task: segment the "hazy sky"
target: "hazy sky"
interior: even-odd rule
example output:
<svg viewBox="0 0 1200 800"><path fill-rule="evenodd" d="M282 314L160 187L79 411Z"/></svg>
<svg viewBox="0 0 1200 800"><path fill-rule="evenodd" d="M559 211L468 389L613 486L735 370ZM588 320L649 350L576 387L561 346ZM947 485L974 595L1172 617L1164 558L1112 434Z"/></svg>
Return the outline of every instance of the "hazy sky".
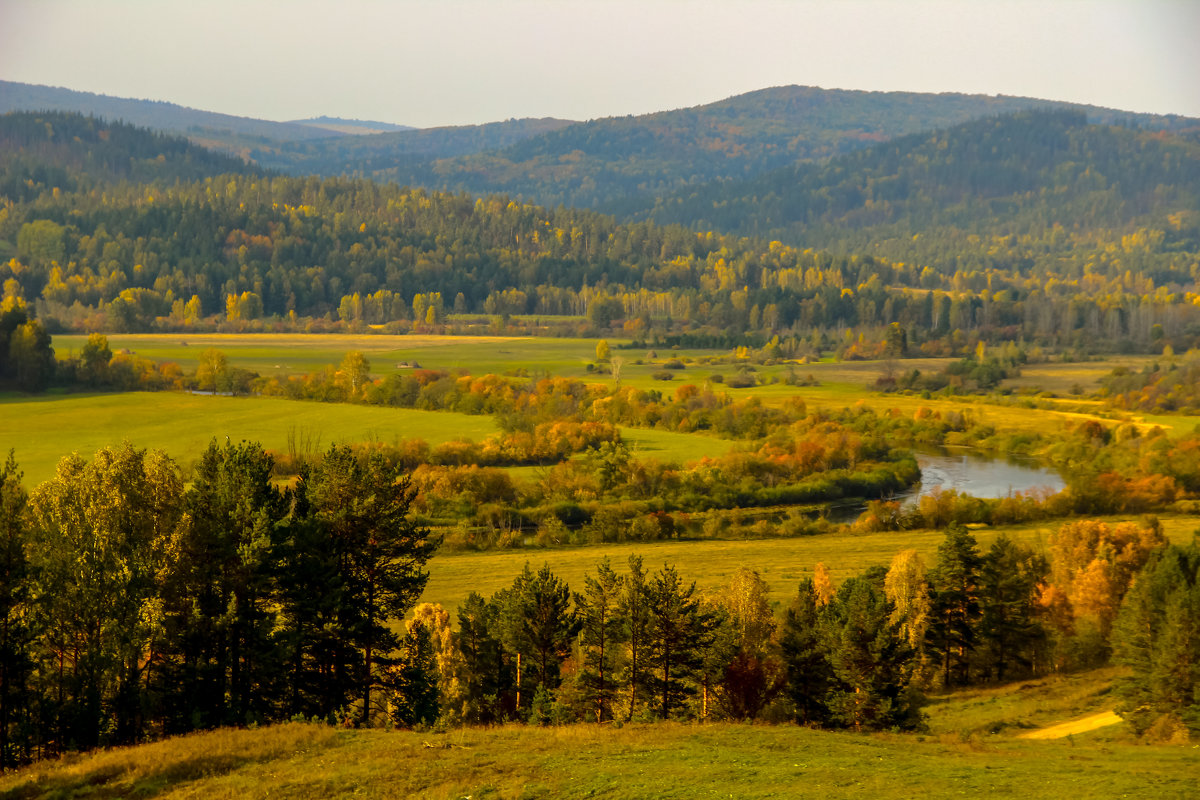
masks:
<svg viewBox="0 0 1200 800"><path fill-rule="evenodd" d="M551 116L578 119L640 113L700 104L768 86L799 84L833 88L1024 95L1160 113L1200 116L1200 8L1198 0L752 0L345 0L0 0L0 78L122 96L164 100L207 110L278 120L328 115L426 126L473 123L516 117Z"/></svg>

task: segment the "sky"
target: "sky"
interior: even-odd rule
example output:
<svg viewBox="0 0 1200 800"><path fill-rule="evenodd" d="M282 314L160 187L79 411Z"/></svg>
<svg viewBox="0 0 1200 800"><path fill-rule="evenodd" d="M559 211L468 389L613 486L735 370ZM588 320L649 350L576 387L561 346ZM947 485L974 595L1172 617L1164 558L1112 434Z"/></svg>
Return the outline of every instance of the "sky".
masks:
<svg viewBox="0 0 1200 800"><path fill-rule="evenodd" d="M1146 112L1200 115L1200 0L586 0L4 0L0 0L0 79L174 103L234 115L283 120L325 115L429 127L548 116L579 120L687 107L766 87L793 84L846 89L1022 95Z"/></svg>

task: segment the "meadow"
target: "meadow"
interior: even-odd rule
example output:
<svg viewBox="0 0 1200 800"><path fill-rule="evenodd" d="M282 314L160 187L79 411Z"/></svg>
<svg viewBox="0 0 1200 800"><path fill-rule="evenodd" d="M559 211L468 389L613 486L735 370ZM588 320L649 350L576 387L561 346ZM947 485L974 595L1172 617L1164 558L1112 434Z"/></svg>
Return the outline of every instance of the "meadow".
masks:
<svg viewBox="0 0 1200 800"><path fill-rule="evenodd" d="M295 722L256 730L226 729L40 764L0 777L0 799L29 800L72 797L107 798L306 798L387 797L444 800L516 798L625 798L770 797L903 798L994 797L1055 798L1071 797L1192 798L1200 776L1200 765L1190 747L1133 745L1119 726L1059 741L1025 741L1005 736L947 734L922 736L822 732L789 725L692 724L669 722L601 726L582 724L543 728L515 725L436 732L349 730Z"/></svg>
<svg viewBox="0 0 1200 800"><path fill-rule="evenodd" d="M321 448L333 442L372 441L392 442L400 438L422 438L434 445L455 438L481 439L498 431L489 417L335 404L303 403L271 398L224 398L165 393L129 393L120 395L0 396L0 449L15 448L28 483L35 484L51 476L56 462L65 454L76 451L86 455L127 438L139 447L163 448L185 466L215 437L259 441L269 450L287 453L290 438ZM615 380L609 372L586 370L595 359L596 340L522 337L347 334L113 334L109 347L155 361L172 361L193 372L202 352L212 347L225 353L231 365L266 375L302 374L338 364L347 352L358 350L368 358L375 377L420 367L498 374L558 375L611 386ZM755 397L770 405L799 396L813 409L858 406L910 415L925 407L940 412L966 412L1000 430L1028 430L1052 435L1084 419L1098 419L1109 425L1126 418L1144 427L1159 425L1178 435L1192 431L1197 422L1187 417L1116 414L1101 409L1096 401L1063 400L1061 408L1037 408L1018 403L998 404L983 398L879 394L867 388L886 368L881 362L821 362L757 367L767 383L739 389L708 381L713 374L728 376L737 370L731 351L672 349L655 353L618 349L614 339L612 354L622 359L621 384L668 393L687 383L707 385L736 399ZM1030 365L1011 383L1027 390L1038 387L1059 391L1098 389L1098 380L1118 365L1137 369L1148 357L1120 356L1100 361ZM624 428L622 434L640 454L680 463L723 455L733 444L710 436ZM60 359L77 355L87 337L60 334L53 342ZM897 369L939 370L951 359L909 359L894 363ZM669 383L652 378L665 361L676 359L684 364ZM816 385L794 386L779 382L788 370ZM537 468L513 468L514 478L533 477Z"/></svg>
<svg viewBox="0 0 1200 800"><path fill-rule="evenodd" d="M593 574L599 561L607 557L616 571L624 573L629 555L640 555L647 570L656 570L666 564L674 565L683 579L696 582L699 592L714 594L729 584L734 574L743 567L757 571L768 585L770 603L778 614L791 601L800 580L811 577L816 563L824 562L836 584L874 565L887 566L900 550L915 548L929 566L936 563L936 551L946 533L935 530L908 531L769 539L683 541L609 544L574 547L439 554L428 563L430 577L421 602L437 603L453 612L473 590L486 597L509 586L527 562L535 569L545 564L576 591L582 590L585 575ZM980 528L974 531L982 552L1002 533L1041 552L1060 523L1045 523ZM1175 543L1187 543L1200 527L1200 515L1169 515L1160 517L1166 536ZM1111 523L1135 518L1118 517L1107 520Z"/></svg>

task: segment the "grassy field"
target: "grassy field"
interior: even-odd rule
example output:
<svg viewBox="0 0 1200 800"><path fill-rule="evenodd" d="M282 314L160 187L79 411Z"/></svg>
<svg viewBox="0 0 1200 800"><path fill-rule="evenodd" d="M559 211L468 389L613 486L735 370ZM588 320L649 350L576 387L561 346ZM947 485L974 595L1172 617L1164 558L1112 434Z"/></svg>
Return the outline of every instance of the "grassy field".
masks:
<svg viewBox="0 0 1200 800"><path fill-rule="evenodd" d="M183 465L197 457L213 437L257 441L270 450L286 454L290 436L312 440L315 449L324 449L334 442L382 441L389 444L399 438L422 438L434 445L457 438L482 439L500 432L492 417L486 416L345 404L327 404L270 398L230 398L165 392L143 393L0 398L0 457L13 447L29 487L51 477L59 458L74 451L89 456L100 448L127 440L140 447L165 450ZM682 463L725 454L735 443L710 436L625 428L621 431L638 455ZM537 468L513 469L516 476L532 474Z"/></svg>
<svg viewBox="0 0 1200 800"><path fill-rule="evenodd" d="M1191 747L1135 745L1114 729L1060 741L1028 742L1007 737L878 735L820 732L792 726L663 723L616 726L577 725L543 728L511 726L432 733L344 730L298 722L255 730L222 730L38 765L0 778L0 797L10 800L46 800L71 797L108 798L427 798L434 800L518 798L752 798L809 797L890 799L967 797L1078 798L1193 798L1200 777L1200 764Z"/></svg>
<svg viewBox="0 0 1200 800"><path fill-rule="evenodd" d="M138 447L163 449L183 465L198 456L213 438L258 441L267 449L287 453L289 435L312 441L316 450L337 442L381 441L389 443L398 438L422 438L434 444L461 437L483 438L499 431L491 417L379 407L294 401L272 398L217 397L163 392L23 398L0 401L0 449L14 448L28 487L50 478L60 457L75 451L87 457L104 446L118 444L127 439Z"/></svg>
<svg viewBox="0 0 1200 800"><path fill-rule="evenodd" d="M811 577L816 562L824 562L837 583L874 565L887 565L899 550L915 548L930 567L935 563L937 546L945 539L942 531L921 530L857 535L830 535L781 539L737 540L712 540L614 544L561 548L437 554L429 563L430 578L422 599L454 611L472 590L486 596L510 585L527 561L535 568L545 563L574 589L581 589L585 575L593 572L599 561L608 556L617 572L624 572L629 555L641 555L646 568L653 570L672 563L686 581L695 581L699 590L711 593L727 585L739 567L757 570L770 587L770 602L777 611L789 603L801 578ZM985 528L974 532L984 550L1003 532L1016 540L1038 548L1047 543L1057 523ZM1200 516L1162 516L1165 534L1179 544L1191 540L1192 532L1200 528Z"/></svg>

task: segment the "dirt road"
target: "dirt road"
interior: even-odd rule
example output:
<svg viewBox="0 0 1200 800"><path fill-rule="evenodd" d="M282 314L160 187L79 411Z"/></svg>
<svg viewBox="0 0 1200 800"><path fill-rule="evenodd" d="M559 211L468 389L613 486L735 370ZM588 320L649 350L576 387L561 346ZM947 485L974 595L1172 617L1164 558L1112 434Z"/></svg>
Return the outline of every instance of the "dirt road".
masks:
<svg viewBox="0 0 1200 800"><path fill-rule="evenodd" d="M1117 724L1123 721L1114 711L1106 711L1022 734L1017 738L1028 739L1054 739L1063 738L1070 735L1082 733Z"/></svg>

